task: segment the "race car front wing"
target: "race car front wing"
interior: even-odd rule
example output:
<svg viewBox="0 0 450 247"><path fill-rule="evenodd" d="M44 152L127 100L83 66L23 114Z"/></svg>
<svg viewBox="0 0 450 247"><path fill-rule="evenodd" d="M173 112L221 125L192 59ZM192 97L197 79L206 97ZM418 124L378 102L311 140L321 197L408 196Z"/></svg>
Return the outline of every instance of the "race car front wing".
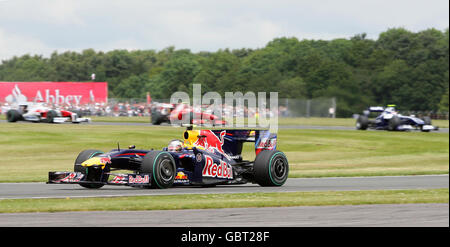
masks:
<svg viewBox="0 0 450 247"><path fill-rule="evenodd" d="M95 184L114 185L137 186L151 186L151 174L105 174L109 175L109 179L105 182L101 181L88 181L86 175L80 172L49 172L49 176L47 184Z"/></svg>

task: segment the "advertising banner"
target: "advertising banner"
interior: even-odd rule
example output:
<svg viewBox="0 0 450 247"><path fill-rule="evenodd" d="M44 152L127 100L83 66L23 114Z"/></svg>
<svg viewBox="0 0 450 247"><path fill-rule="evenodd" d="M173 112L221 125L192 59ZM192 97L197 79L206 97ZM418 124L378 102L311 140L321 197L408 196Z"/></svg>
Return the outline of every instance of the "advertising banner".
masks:
<svg viewBox="0 0 450 247"><path fill-rule="evenodd" d="M6 103L35 102L43 102L48 104L63 105L77 105L97 103L107 103L108 95L108 87L107 82L0 82L0 103Z"/></svg>

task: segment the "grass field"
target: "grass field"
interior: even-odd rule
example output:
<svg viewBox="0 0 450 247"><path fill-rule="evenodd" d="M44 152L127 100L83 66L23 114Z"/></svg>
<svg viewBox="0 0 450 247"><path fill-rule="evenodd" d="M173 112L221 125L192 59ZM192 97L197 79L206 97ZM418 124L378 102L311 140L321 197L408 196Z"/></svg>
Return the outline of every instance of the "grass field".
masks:
<svg viewBox="0 0 450 247"><path fill-rule="evenodd" d="M260 207L312 206L341 205L384 204L427 203L449 203L449 189L432 189L430 190L400 190L378 191L351 191L329 192L296 192L274 193L253 193L231 194L187 195L138 196L132 197L100 198L76 198L54 199L6 199L1 201L0 206L0 213L46 212L77 211L104 211L159 210L200 209L223 208Z"/></svg>
<svg viewBox="0 0 450 247"><path fill-rule="evenodd" d="M449 133L398 132L370 131L364 132L354 131L281 129L278 134L278 149L286 153L290 163L290 177L365 176L394 175L444 174L449 173ZM0 182L46 182L48 171L72 171L74 161L80 151L86 149L96 149L107 151L116 148L119 141L122 148L133 145L140 149L160 149L168 144L169 140L182 137L183 128L142 126L109 126L91 125L11 123L1 123L0 129ZM254 148L252 142L244 146L244 157L250 160L254 159Z"/></svg>

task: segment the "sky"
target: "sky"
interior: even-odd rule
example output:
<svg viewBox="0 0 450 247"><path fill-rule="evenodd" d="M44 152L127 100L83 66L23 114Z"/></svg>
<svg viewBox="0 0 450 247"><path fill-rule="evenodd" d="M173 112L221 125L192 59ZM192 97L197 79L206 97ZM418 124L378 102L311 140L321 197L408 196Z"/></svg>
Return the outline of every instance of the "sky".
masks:
<svg viewBox="0 0 450 247"><path fill-rule="evenodd" d="M0 61L25 54L49 56L52 52L79 51L91 48L97 51L108 51L116 49L141 50L151 49L158 51L173 45L177 49L189 49L193 52L206 51L214 52L220 49L262 48L274 38L285 37L295 37L299 39L329 40L339 38L350 38L357 34L366 33L368 38L377 39L379 34L391 28L402 27L414 32L435 28L442 31L449 27L449 0L443 0L270 0L163 0L159 1L149 0L0 0Z"/></svg>

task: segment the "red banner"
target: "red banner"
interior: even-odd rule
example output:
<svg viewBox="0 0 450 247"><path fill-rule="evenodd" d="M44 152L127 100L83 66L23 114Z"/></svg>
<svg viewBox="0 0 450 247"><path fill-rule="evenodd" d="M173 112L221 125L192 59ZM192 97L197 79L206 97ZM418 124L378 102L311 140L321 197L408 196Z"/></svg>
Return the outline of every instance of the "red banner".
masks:
<svg viewBox="0 0 450 247"><path fill-rule="evenodd" d="M107 82L0 82L0 103L36 102L44 102L49 104L64 105L76 105L94 103L107 103L108 95L108 89Z"/></svg>

